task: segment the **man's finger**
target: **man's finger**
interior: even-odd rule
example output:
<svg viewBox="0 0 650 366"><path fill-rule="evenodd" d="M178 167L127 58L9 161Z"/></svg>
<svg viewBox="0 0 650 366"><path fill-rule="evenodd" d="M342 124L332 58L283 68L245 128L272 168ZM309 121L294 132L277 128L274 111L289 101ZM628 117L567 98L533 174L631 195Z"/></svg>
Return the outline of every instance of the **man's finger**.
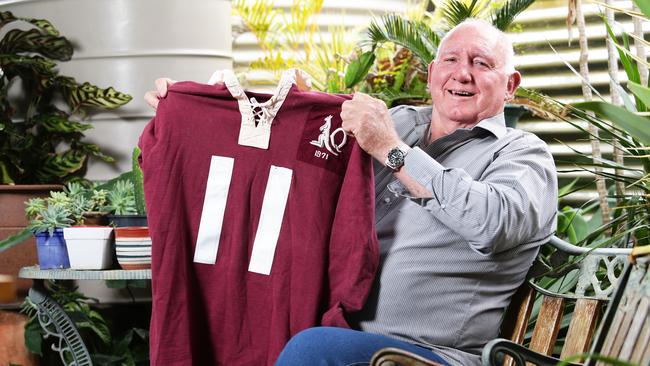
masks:
<svg viewBox="0 0 650 366"><path fill-rule="evenodd" d="M163 98L167 96L168 87L176 82L176 81L173 80L169 78L159 78L155 80L155 85L159 95Z"/></svg>
<svg viewBox="0 0 650 366"><path fill-rule="evenodd" d="M157 109L159 102L157 92L153 91L149 91L145 93L144 98L147 104L153 108L155 110Z"/></svg>

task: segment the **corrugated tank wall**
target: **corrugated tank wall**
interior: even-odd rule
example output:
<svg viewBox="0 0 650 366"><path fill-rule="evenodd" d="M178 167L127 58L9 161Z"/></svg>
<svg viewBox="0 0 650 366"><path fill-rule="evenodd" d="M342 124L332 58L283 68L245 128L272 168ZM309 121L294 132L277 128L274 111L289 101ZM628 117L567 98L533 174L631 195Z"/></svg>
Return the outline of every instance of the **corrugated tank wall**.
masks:
<svg viewBox="0 0 650 366"><path fill-rule="evenodd" d="M61 74L75 77L80 82L87 81L102 87L112 86L117 90L133 95L133 100L126 105L114 111L98 113L90 116L94 128L86 132L89 140L98 144L104 152L116 158L118 164L112 165L101 162L91 162L87 175L90 180L101 180L108 179L131 169L131 153L144 126L154 116L154 111L145 104L143 96L146 91L153 89L154 81L157 77L167 76L177 80L195 80L206 81L214 70L232 67L231 6L230 1L216 0L20 0L0 2L0 11L10 10L17 16L49 19L76 47L71 61L59 63Z"/></svg>

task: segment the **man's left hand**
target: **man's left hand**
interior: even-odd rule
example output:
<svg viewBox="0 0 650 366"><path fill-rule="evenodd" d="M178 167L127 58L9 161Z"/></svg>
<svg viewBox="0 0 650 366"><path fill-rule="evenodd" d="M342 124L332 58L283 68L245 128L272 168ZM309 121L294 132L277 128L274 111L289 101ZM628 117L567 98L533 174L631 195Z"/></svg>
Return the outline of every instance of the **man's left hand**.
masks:
<svg viewBox="0 0 650 366"><path fill-rule="evenodd" d="M341 117L343 130L348 134L355 137L361 148L380 162L384 164L389 150L399 145L401 141L397 135L391 118L387 108L383 101L373 98L366 94L356 92L351 100L345 101L342 106Z"/></svg>

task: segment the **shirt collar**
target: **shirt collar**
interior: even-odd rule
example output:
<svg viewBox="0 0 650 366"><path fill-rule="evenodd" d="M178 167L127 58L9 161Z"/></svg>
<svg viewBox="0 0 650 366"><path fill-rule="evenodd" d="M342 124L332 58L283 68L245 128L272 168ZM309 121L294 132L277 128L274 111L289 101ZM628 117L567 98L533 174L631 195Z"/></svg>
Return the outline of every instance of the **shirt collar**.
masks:
<svg viewBox="0 0 650 366"><path fill-rule="evenodd" d="M502 112L491 117L485 118L472 128L467 130L471 131L478 127L492 134L498 139L503 137L507 132L507 128L506 128L504 112ZM432 106L418 109L418 111L416 126L422 128L425 124L427 128L422 131L424 135L420 137L424 138L428 135L431 121Z"/></svg>
<svg viewBox="0 0 650 366"><path fill-rule="evenodd" d="M504 112L502 112L494 116L484 119L478 123L475 127L479 127L484 129L492 133L497 139L503 137L507 133L505 121Z"/></svg>

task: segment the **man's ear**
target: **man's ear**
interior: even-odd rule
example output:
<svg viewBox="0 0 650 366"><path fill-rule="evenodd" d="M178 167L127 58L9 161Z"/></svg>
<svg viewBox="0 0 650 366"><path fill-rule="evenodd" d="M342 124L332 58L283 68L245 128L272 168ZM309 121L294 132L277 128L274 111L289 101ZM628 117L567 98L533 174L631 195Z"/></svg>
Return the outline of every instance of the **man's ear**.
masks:
<svg viewBox="0 0 650 366"><path fill-rule="evenodd" d="M427 88L430 89L431 82L431 78L432 78L435 66L435 60L433 60L429 63L428 67L427 82Z"/></svg>
<svg viewBox="0 0 650 366"><path fill-rule="evenodd" d="M505 96L505 100L507 101L513 99L515 94L516 89L517 89L520 84L521 80L521 74L517 71L516 71L510 75L508 79L506 92Z"/></svg>

